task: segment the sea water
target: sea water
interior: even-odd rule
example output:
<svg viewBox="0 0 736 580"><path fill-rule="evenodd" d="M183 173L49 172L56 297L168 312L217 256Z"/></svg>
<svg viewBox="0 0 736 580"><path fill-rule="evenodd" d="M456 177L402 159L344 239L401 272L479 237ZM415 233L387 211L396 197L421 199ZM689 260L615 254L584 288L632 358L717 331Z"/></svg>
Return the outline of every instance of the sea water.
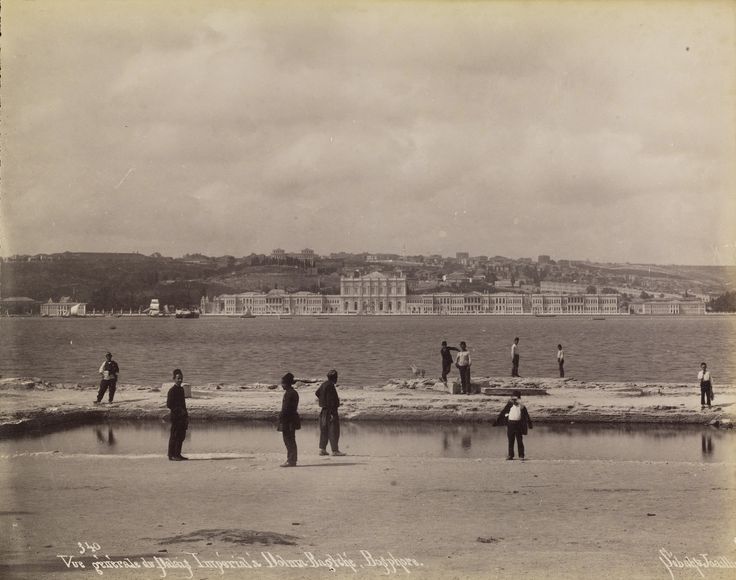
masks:
<svg viewBox="0 0 736 580"><path fill-rule="evenodd" d="M708 362L716 385L736 382L736 316L658 317L624 316L595 320L591 317L473 316L408 316L296 317L285 319L262 317L249 319L204 317L196 319L129 317L108 317L73 319L0 318L0 374L4 377L34 376L48 381L92 383L100 380L97 371L108 349L121 367L121 383L159 384L170 379L172 368L183 368L186 381L194 384L276 382L288 370L300 378L322 378L330 368L338 369L340 385L382 384L392 378L410 378L412 365L435 379L441 372L439 349L442 339L454 346L465 340L472 355L472 376L510 376L511 366L510 347L515 336L520 337L521 377L557 377L557 343L564 345L566 376L587 381L671 382L694 385L701 360Z"/></svg>

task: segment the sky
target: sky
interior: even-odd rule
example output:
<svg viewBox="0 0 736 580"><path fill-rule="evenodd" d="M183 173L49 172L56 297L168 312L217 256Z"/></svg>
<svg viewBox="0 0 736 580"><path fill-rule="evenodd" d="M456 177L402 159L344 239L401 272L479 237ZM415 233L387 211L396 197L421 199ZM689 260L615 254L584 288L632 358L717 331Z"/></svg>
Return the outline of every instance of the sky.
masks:
<svg viewBox="0 0 736 580"><path fill-rule="evenodd" d="M85 251L244 256L274 249L422 254L538 257L672 264L736 265L736 2L432 2L428 1L310 2L4 0L2 15L2 181L0 187L0 255Z"/></svg>

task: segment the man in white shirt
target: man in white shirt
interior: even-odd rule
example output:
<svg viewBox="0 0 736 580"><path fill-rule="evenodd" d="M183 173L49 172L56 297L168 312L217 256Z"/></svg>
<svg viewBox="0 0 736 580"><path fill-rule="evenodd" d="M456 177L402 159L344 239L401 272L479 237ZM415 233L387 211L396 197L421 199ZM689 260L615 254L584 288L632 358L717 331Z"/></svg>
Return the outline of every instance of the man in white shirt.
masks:
<svg viewBox="0 0 736 580"><path fill-rule="evenodd" d="M471 394L470 375L471 359L465 342L460 342L460 350L456 356L456 366L459 371L461 382L461 394Z"/></svg>
<svg viewBox="0 0 736 580"><path fill-rule="evenodd" d="M527 434L528 430L533 428L532 422L526 408L520 401L521 395L520 391L514 391L512 397L494 422L494 426L501 425L507 425L508 451L507 460L514 460L514 441L516 441L519 456L522 461L525 459L525 450L522 436Z"/></svg>
<svg viewBox="0 0 736 580"><path fill-rule="evenodd" d="M116 385L119 374L119 367L116 361L112 360L112 354L108 351L105 356L105 360L100 367L98 371L102 378L101 379L97 396L95 403L100 404L106 392L109 388L109 403L112 404L116 390Z"/></svg>
<svg viewBox="0 0 736 580"><path fill-rule="evenodd" d="M701 370L698 374L698 379L700 384L701 398L701 410L705 408L706 406L710 408L713 397L711 374L707 369L706 362L701 362Z"/></svg>
<svg viewBox="0 0 736 580"><path fill-rule="evenodd" d="M519 360L520 356L519 347L519 337L516 337L513 344L511 348L512 364L512 377L519 377Z"/></svg>

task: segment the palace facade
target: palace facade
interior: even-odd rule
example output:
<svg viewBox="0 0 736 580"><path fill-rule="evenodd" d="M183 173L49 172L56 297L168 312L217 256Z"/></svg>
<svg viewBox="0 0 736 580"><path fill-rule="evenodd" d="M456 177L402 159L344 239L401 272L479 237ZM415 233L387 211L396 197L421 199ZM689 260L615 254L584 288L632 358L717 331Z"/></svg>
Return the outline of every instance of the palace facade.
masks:
<svg viewBox="0 0 736 580"><path fill-rule="evenodd" d="M202 297L200 306L201 314L228 315L306 315L329 314L358 315L461 315L484 314L509 315L563 315L567 314L586 315L611 315L619 313L619 295L577 294L573 295L502 293L437 293L407 295L407 279L402 275L387 275L374 272L366 275L355 274L341 278L340 295L326 295L308 292L289 293L279 289L264 293L250 292L220 295L211 299L206 296Z"/></svg>
<svg viewBox="0 0 736 580"><path fill-rule="evenodd" d="M637 300L632 302L629 306L630 314L655 315L705 315L706 311L704 302L699 299L680 300L676 299L654 299L650 300Z"/></svg>
<svg viewBox="0 0 736 580"><path fill-rule="evenodd" d="M406 279L403 275L390 276L375 272L361 276L357 273L350 277L341 277L340 286L341 312L347 314L379 314L406 313L407 288Z"/></svg>

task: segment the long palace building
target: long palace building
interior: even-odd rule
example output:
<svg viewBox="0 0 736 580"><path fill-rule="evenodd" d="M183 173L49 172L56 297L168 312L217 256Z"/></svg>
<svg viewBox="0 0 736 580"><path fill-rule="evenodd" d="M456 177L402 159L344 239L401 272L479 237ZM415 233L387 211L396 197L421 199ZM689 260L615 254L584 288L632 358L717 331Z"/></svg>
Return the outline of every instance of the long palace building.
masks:
<svg viewBox="0 0 736 580"><path fill-rule="evenodd" d="M341 277L340 295L326 295L308 292L288 293L278 288L267 293L253 292L220 295L212 298L201 297L201 314L226 315L315 315L319 314L370 315L460 315L483 314L512 315L614 315L620 313L619 295L615 294L554 294L482 293L478 292L456 293L407 294L406 278L402 275L388 275L375 272L369 274ZM635 314L705 314L703 301L673 300L656 308L644 309L639 302L630 311Z"/></svg>

